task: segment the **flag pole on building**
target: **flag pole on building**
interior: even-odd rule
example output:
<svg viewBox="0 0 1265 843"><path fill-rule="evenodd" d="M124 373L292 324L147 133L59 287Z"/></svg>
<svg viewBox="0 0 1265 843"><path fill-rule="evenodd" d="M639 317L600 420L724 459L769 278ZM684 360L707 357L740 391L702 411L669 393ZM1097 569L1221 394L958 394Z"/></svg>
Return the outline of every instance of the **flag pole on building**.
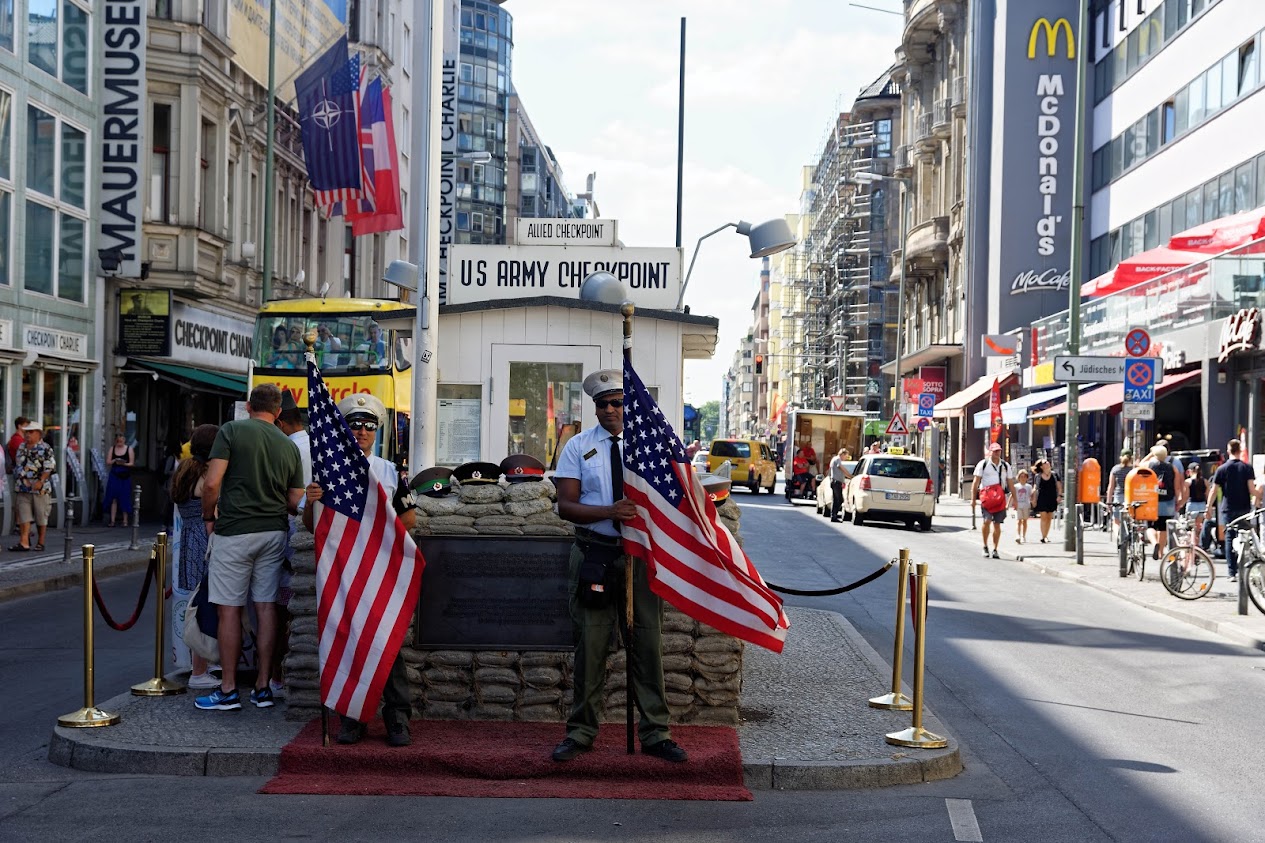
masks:
<svg viewBox="0 0 1265 843"><path fill-rule="evenodd" d="M624 634L625 660L626 731L627 751L629 755L635 754L634 731L634 690L632 661L633 657L634 605L633 582L636 557L628 554L625 575L625 619ZM632 320L635 308L632 302L626 301L620 306L623 317L623 357L626 364L631 365L632 351Z"/></svg>
<svg viewBox="0 0 1265 843"><path fill-rule="evenodd" d="M266 131L263 238L263 261L260 306L264 305L271 297L273 258L275 246L274 236L275 196L275 158L274 139L276 127L276 79L276 16L277 0L272 0L269 4L268 55L268 71L266 111Z"/></svg>

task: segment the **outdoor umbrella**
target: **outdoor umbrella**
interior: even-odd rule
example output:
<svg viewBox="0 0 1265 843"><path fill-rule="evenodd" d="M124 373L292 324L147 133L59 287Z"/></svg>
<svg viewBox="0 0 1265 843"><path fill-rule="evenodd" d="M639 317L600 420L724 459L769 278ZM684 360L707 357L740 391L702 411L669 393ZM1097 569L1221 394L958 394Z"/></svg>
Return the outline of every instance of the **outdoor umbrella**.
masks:
<svg viewBox="0 0 1265 843"><path fill-rule="evenodd" d="M1123 261L1111 272L1095 279L1084 287L1082 295L1098 298L1129 288L1151 279L1190 265L1204 259L1204 255L1194 252L1177 250L1162 246L1145 251Z"/></svg>
<svg viewBox="0 0 1265 843"><path fill-rule="evenodd" d="M1200 252L1206 254L1217 254L1260 239L1265 238L1265 205L1263 207L1210 221L1184 231L1171 237L1168 245L1171 249Z"/></svg>

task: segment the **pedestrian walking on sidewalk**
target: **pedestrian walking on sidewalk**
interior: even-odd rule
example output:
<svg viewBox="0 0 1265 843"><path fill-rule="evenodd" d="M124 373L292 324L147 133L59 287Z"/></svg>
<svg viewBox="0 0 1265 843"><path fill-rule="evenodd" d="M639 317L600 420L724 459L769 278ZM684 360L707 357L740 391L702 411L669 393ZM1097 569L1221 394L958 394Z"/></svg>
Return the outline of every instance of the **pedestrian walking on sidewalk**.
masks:
<svg viewBox="0 0 1265 843"><path fill-rule="evenodd" d="M1143 465L1155 473L1157 478L1158 518L1153 524L1155 542L1152 552L1153 558L1157 559L1167 550L1167 528L1168 520L1176 515L1179 508L1184 502L1185 490L1185 482L1178 469L1170 460L1167 448L1164 444L1158 444L1153 447L1147 460Z"/></svg>
<svg viewBox="0 0 1265 843"><path fill-rule="evenodd" d="M26 440L17 448L14 472L15 503L16 515L19 527L19 542L9 548L13 551L44 550L48 519L51 509L51 478L56 469L56 462L52 447L42 440L43 428L38 421L30 421L22 428ZM37 529L37 540L32 544L31 528L33 523Z"/></svg>
<svg viewBox="0 0 1265 843"><path fill-rule="evenodd" d="M1015 506L1014 480L1010 466L1001 457L1001 444L994 443L989 446L989 455L977 464L973 473L971 501L973 512L978 502L983 513L982 534L984 557L999 558L998 549L1002 524L1005 519L1008 505ZM989 549L990 529L992 547L991 554Z"/></svg>
<svg viewBox="0 0 1265 843"><path fill-rule="evenodd" d="M1219 491L1221 497L1218 514L1218 523L1224 527L1224 552L1231 581L1236 581L1238 570L1234 543L1238 530L1227 527L1233 520L1252 511L1253 503L1259 504L1260 494L1254 483L1255 476L1253 467L1242 459L1242 442L1232 438L1227 444L1228 459L1217 470L1213 477L1209 497L1211 501Z"/></svg>
<svg viewBox="0 0 1265 843"><path fill-rule="evenodd" d="M1120 451L1119 463L1110 470L1108 483L1104 497L1111 508L1113 530L1118 530L1120 523L1120 514L1124 505L1125 483L1128 474L1132 469L1132 452L1129 448Z"/></svg>
<svg viewBox="0 0 1265 843"><path fill-rule="evenodd" d="M202 495L202 516L212 534L208 570L208 599L217 606L222 678L220 687L194 701L203 710L236 710L242 708L237 686L237 669L242 647L241 618L248 596L254 603L259 627L256 632L257 674L251 700L259 709L273 706L274 696L269 685L272 658L277 636L276 599L288 527L287 514L295 515L304 492L298 449L274 424L281 411L281 392L275 384L256 385L248 399L249 418L227 422L220 429L212 447Z"/></svg>
<svg viewBox="0 0 1265 843"><path fill-rule="evenodd" d="M195 428L190 439L190 456L180 462L172 478L170 489L171 498L180 516L179 555L177 570L177 584L180 589L190 593L205 580L207 565L207 527L202 518L202 496L210 451L219 429L216 424L203 424ZM192 669L187 685L190 689L203 690L218 688L219 680L210 672L208 661L197 653L191 651Z"/></svg>
<svg viewBox="0 0 1265 843"><path fill-rule="evenodd" d="M1202 474L1200 464L1194 461L1186 466L1187 500L1184 513L1193 520L1193 535L1197 540L1202 534L1203 523L1207 509L1208 485Z"/></svg>
<svg viewBox="0 0 1265 843"><path fill-rule="evenodd" d="M1029 472L1025 469L1021 469L1017 476L1017 482L1014 486L1014 506L1016 513L1016 528L1017 532L1016 543L1021 544L1026 543L1026 535L1032 500L1032 487L1029 483Z"/></svg>
<svg viewBox="0 0 1265 843"><path fill-rule="evenodd" d="M1057 473L1053 472L1050 460L1039 459L1034 466L1034 500L1032 509L1039 519L1041 536L1039 542L1047 543L1053 516L1062 500L1063 490L1061 479Z"/></svg>

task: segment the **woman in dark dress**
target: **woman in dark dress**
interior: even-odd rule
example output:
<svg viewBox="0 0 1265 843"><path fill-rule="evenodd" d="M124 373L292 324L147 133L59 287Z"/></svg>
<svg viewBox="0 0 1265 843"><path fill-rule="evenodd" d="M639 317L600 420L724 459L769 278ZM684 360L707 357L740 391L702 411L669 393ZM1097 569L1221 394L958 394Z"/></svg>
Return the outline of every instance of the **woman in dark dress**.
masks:
<svg viewBox="0 0 1265 843"><path fill-rule="evenodd" d="M1061 479L1053 472L1049 460L1040 459L1034 466L1035 501L1032 510L1039 518L1041 536L1040 542L1047 543L1053 515L1057 509L1063 493Z"/></svg>
<svg viewBox="0 0 1265 843"><path fill-rule="evenodd" d="M206 558L208 542L206 525L203 519L201 498L210 450L219 428L213 424L203 424L194 429L190 443L191 456L181 461L171 481L171 497L180 514L181 528L179 540L180 555L177 580L179 588L189 592L193 591L205 577L207 568ZM209 672L207 660L192 652L192 672L187 686L196 689L219 687L219 679Z"/></svg>
<svg viewBox="0 0 1265 843"><path fill-rule="evenodd" d="M110 515L108 526L113 527L118 523L117 515L120 509L123 515L121 525L127 528L129 517L132 513L132 490L131 471L135 461L134 450L127 445L125 435L121 433L116 435L109 457L110 466L103 506L109 509Z"/></svg>

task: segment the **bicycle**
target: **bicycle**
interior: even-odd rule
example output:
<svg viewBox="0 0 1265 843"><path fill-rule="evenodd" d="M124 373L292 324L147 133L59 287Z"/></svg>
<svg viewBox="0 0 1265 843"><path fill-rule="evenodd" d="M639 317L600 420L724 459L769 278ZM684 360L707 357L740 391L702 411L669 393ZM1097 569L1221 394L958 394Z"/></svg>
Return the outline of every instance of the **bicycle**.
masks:
<svg viewBox="0 0 1265 843"><path fill-rule="evenodd" d="M1136 575L1140 581L1144 578L1146 551L1146 522L1135 521L1131 512L1122 508L1120 516L1120 528L1117 539L1121 577ZM1131 509L1144 505L1143 502L1132 502Z"/></svg>
<svg viewBox="0 0 1265 843"><path fill-rule="evenodd" d="M1265 507L1239 517L1227 525L1227 529L1235 529L1237 532L1235 541L1238 561L1238 575L1246 580L1249 597L1258 610L1265 614L1265 553L1253 525L1254 519L1265 513Z"/></svg>
<svg viewBox="0 0 1265 843"><path fill-rule="evenodd" d="M1181 599L1190 600L1198 599L1210 593L1215 577L1215 568L1211 558L1204 550L1196 545L1190 530L1192 521L1184 514L1169 518L1169 539L1174 545L1160 560L1160 580L1171 595Z"/></svg>

